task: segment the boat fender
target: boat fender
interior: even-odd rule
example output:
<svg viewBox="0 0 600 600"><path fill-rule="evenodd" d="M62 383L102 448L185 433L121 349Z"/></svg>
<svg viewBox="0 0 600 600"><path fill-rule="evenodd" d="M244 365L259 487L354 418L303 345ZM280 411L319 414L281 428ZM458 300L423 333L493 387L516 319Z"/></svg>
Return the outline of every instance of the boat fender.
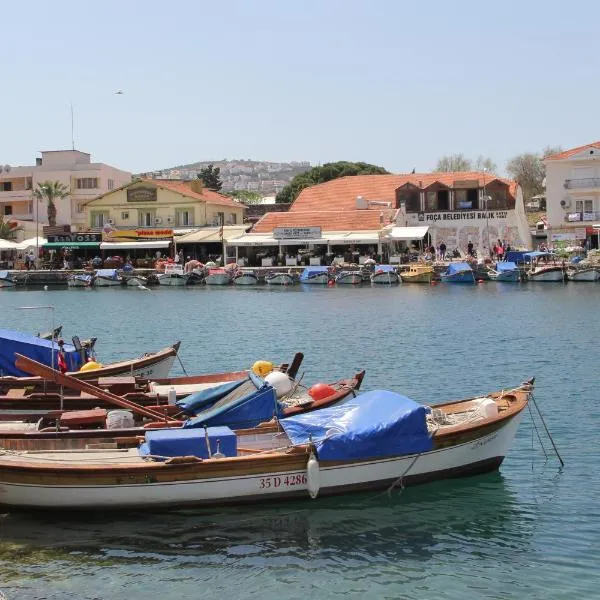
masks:
<svg viewBox="0 0 600 600"><path fill-rule="evenodd" d="M308 393L313 401L322 400L331 396L335 395L336 391L333 387L325 383L317 383L309 388Z"/></svg>
<svg viewBox="0 0 600 600"><path fill-rule="evenodd" d="M318 495L320 487L319 464L317 459L313 451L311 451L307 464L307 489L311 498L316 499Z"/></svg>
<svg viewBox="0 0 600 600"><path fill-rule="evenodd" d="M90 359L89 361L84 364L83 364L79 370L82 372L99 369L102 368L102 364Z"/></svg>
<svg viewBox="0 0 600 600"><path fill-rule="evenodd" d="M168 404L173 405L176 403L177 399L177 393L175 388L171 387L168 392Z"/></svg>
<svg viewBox="0 0 600 600"><path fill-rule="evenodd" d="M274 367L273 363L263 360L257 360L253 365L251 370L254 374L259 376L264 377L273 371Z"/></svg>

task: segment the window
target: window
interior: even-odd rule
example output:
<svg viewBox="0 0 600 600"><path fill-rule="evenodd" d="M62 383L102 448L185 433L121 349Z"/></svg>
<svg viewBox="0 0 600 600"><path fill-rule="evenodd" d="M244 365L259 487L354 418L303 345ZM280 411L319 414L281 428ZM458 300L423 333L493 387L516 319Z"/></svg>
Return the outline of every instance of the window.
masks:
<svg viewBox="0 0 600 600"><path fill-rule="evenodd" d="M4 208L4 215L7 216L12 215L13 213L12 205L5 205Z"/></svg>
<svg viewBox="0 0 600 600"><path fill-rule="evenodd" d="M31 190L32 188L32 177L27 177L26 180L25 189L27 190Z"/></svg>
<svg viewBox="0 0 600 600"><path fill-rule="evenodd" d="M232 224L232 225L237 223L237 217L236 213L231 213L229 223Z"/></svg>
<svg viewBox="0 0 600 600"><path fill-rule="evenodd" d="M76 208L77 213L80 214L84 212L84 208L85 204L84 202L78 202Z"/></svg>
<svg viewBox="0 0 600 600"><path fill-rule="evenodd" d="M138 213L138 225L145 227L150 227L155 225L155 211L140 210Z"/></svg>
<svg viewBox="0 0 600 600"><path fill-rule="evenodd" d="M109 213L106 211L92 211L90 215L90 219L91 227L96 228L102 228L109 219Z"/></svg>
<svg viewBox="0 0 600 600"><path fill-rule="evenodd" d="M507 207L507 192L506 188L501 188L491 189L487 188L486 191L485 196L489 196L486 206L485 197L483 203L483 208L491 210L506 209Z"/></svg>
<svg viewBox="0 0 600 600"><path fill-rule="evenodd" d="M108 179L107 184L108 191L109 190L113 190L114 188L114 180L112 179Z"/></svg>
<svg viewBox="0 0 600 600"><path fill-rule="evenodd" d="M77 189L98 189L98 178L78 178L76 181L76 185Z"/></svg>
<svg viewBox="0 0 600 600"><path fill-rule="evenodd" d="M33 201L28 201L27 206L29 215L33 215L33 211L34 205Z"/></svg>
<svg viewBox="0 0 600 600"><path fill-rule="evenodd" d="M129 212L121 212L121 219L127 221L125 220L129 220Z"/></svg>
<svg viewBox="0 0 600 600"><path fill-rule="evenodd" d="M177 209L175 215L175 222L177 226L188 226L193 225L193 214L191 210L183 209Z"/></svg>
<svg viewBox="0 0 600 600"><path fill-rule="evenodd" d="M437 191L426 191L426 196L425 211L437 211Z"/></svg>
<svg viewBox="0 0 600 600"><path fill-rule="evenodd" d="M404 203L406 212L420 212L420 191L416 189L403 189L398 192L398 199L399 203Z"/></svg>
<svg viewBox="0 0 600 600"><path fill-rule="evenodd" d="M4 182L0 182L0 191L12 191L12 183L11 181L8 181Z"/></svg>
<svg viewBox="0 0 600 600"><path fill-rule="evenodd" d="M595 219L595 214L593 211L593 200L589 199L585 199L581 200L575 200L575 207L576 213L579 213L581 215L578 220L586 221L590 221Z"/></svg>

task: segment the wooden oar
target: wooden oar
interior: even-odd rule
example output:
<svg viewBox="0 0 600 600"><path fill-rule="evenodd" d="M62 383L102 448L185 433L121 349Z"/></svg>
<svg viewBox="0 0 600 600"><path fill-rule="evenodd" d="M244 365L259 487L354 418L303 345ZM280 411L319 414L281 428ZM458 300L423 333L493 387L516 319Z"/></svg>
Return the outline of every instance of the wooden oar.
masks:
<svg viewBox="0 0 600 600"><path fill-rule="evenodd" d="M16 353L16 359L15 364L18 369L54 382L74 390L86 392L111 404L127 409L144 416L163 421L168 420L172 420L169 416L152 410L93 385L87 382L62 373L27 357Z"/></svg>

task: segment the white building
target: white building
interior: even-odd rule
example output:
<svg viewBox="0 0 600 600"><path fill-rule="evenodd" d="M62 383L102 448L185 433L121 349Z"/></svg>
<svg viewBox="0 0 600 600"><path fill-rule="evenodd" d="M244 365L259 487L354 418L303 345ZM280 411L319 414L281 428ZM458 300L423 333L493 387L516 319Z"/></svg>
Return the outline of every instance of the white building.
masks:
<svg viewBox="0 0 600 600"><path fill-rule="evenodd" d="M592 226L600 220L600 141L545 157L544 161L546 168L546 198L547 204L548 238L549 243L555 246L557 242L566 242L571 245L582 244L588 239L594 247L597 243L597 233Z"/></svg>
<svg viewBox="0 0 600 600"><path fill-rule="evenodd" d="M47 224L47 206L34 202L33 191L39 183L47 181L59 181L70 190L70 195L57 203L57 225L70 225L73 232L87 229L84 208L86 202L111 190L116 189L131 181L132 174L102 163L92 163L90 154L75 150L41 151L41 158L36 158L36 165L11 167L5 164L0 173L0 214L22 221L36 221Z"/></svg>

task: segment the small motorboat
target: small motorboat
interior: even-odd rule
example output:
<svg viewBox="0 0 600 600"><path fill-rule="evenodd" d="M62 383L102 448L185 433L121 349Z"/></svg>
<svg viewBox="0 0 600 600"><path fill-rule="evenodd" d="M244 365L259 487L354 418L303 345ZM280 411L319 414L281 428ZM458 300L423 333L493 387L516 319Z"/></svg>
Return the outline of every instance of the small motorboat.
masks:
<svg viewBox="0 0 600 600"><path fill-rule="evenodd" d="M0 288L4 288L13 287L15 284L15 282L10 271L6 270L2 270L0 273Z"/></svg>
<svg viewBox="0 0 600 600"><path fill-rule="evenodd" d="M166 263L164 267L164 273L159 273L157 277L159 284L165 286L183 286L187 284L188 280L188 274L184 272L183 266L177 263Z"/></svg>
<svg viewBox="0 0 600 600"><path fill-rule="evenodd" d="M0 456L0 503L6 508L73 510L109 510L208 505L219 507L226 503L260 502L294 498L306 499L369 490L382 490L495 471L500 467L515 437L520 421L533 393L533 380L511 389L427 408L393 391L377 390L366 392L345 403L286 418L259 427L234 431L226 426L148 430L141 445L113 442L65 447L54 440L20 439L18 447Z"/></svg>
<svg viewBox="0 0 600 600"><path fill-rule="evenodd" d="M400 278L395 268L391 265L383 265L379 264L381 265L376 265L370 277L371 282L375 284L395 284L400 283Z"/></svg>
<svg viewBox="0 0 600 600"><path fill-rule="evenodd" d="M363 280L363 273L359 270L342 270L336 275L335 280L336 284L341 285L358 285L362 284Z"/></svg>
<svg viewBox="0 0 600 600"><path fill-rule="evenodd" d="M214 285L223 286L231 284L232 280L232 270L219 267L209 267L208 272L205 278L206 285Z"/></svg>
<svg viewBox="0 0 600 600"><path fill-rule="evenodd" d="M541 259L547 260L556 258L555 254L549 252L539 251L535 251L523 254L523 259L531 264L525 273L528 281L547 282L563 282L565 278L565 271L562 265L554 263L541 262Z"/></svg>
<svg viewBox="0 0 600 600"><path fill-rule="evenodd" d="M259 283L258 277L253 271L249 270L239 270L233 278L233 284L241 286L255 285Z"/></svg>
<svg viewBox="0 0 600 600"><path fill-rule="evenodd" d="M305 284L328 284L330 280L329 268L324 266L307 266L303 271L300 276L300 283Z"/></svg>
<svg viewBox="0 0 600 600"><path fill-rule="evenodd" d="M87 274L70 274L67 279L67 283L68 287L79 288L88 288L92 286L94 281L94 275L85 273Z"/></svg>
<svg viewBox="0 0 600 600"><path fill-rule="evenodd" d="M490 280L500 282L521 282L521 273L515 262L505 261L500 261L496 263L496 268L488 270L488 276Z"/></svg>
<svg viewBox="0 0 600 600"><path fill-rule="evenodd" d="M100 269L96 270L95 275L93 281L93 285L97 287L106 287L119 286L123 284L123 279L118 273L117 269L111 268L109 269Z"/></svg>
<svg viewBox="0 0 600 600"><path fill-rule="evenodd" d="M441 274L441 281L448 283L464 283L475 284L475 276L472 268L467 262L451 262L448 266L445 272Z"/></svg>
<svg viewBox="0 0 600 600"><path fill-rule="evenodd" d="M124 275L124 279L126 286L133 287L146 287L148 282L147 278L140 275Z"/></svg>
<svg viewBox="0 0 600 600"><path fill-rule="evenodd" d="M296 280L293 274L284 272L280 273L270 273L265 276L265 282L270 285L289 286L294 285Z"/></svg>
<svg viewBox="0 0 600 600"><path fill-rule="evenodd" d="M579 281L592 282L600 280L600 272L596 268L588 266L589 267L585 267L577 267L569 268L566 273L568 281Z"/></svg>
<svg viewBox="0 0 600 600"><path fill-rule="evenodd" d="M433 266L429 264L417 263L411 263L408 270L400 272L400 278L403 283L425 283L430 284L436 277L436 275Z"/></svg>

